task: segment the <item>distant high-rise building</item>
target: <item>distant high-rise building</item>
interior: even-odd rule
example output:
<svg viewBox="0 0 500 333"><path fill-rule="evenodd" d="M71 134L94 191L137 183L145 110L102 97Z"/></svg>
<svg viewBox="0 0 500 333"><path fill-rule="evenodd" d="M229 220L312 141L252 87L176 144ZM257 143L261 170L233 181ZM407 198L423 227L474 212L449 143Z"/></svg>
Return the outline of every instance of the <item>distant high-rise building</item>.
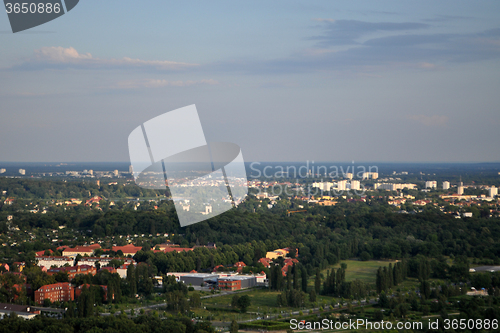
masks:
<svg viewBox="0 0 500 333"><path fill-rule="evenodd" d="M425 188L437 188L437 181L426 181L425 184Z"/></svg>
<svg viewBox="0 0 500 333"><path fill-rule="evenodd" d="M457 194L459 195L463 195L464 191L464 187L461 185L457 187Z"/></svg>
<svg viewBox="0 0 500 333"><path fill-rule="evenodd" d="M494 197L498 195L498 188L494 187L496 186L491 186L493 187L490 187L489 192L489 197Z"/></svg>
<svg viewBox="0 0 500 333"><path fill-rule="evenodd" d="M346 173L346 178L349 179L353 179L353 173Z"/></svg>
<svg viewBox="0 0 500 333"><path fill-rule="evenodd" d="M362 178L365 179L378 179L378 172L364 172Z"/></svg>
<svg viewBox="0 0 500 333"><path fill-rule="evenodd" d="M114 170L113 174L114 174L115 177L118 177L119 175L119 171L118 170Z"/></svg>
<svg viewBox="0 0 500 333"><path fill-rule="evenodd" d="M25 169L19 169L19 173L22 175L25 175L26 173Z"/></svg>
<svg viewBox="0 0 500 333"><path fill-rule="evenodd" d="M351 190L360 190L360 181L355 180L351 180L350 185Z"/></svg>
<svg viewBox="0 0 500 333"><path fill-rule="evenodd" d="M347 189L347 181L345 180L339 180L337 183L337 190L339 191L343 191Z"/></svg>
<svg viewBox="0 0 500 333"><path fill-rule="evenodd" d="M129 167L129 173L132 174L133 174L133 167L131 164Z"/></svg>
<svg viewBox="0 0 500 333"><path fill-rule="evenodd" d="M94 175L92 174L94 173L92 169L88 171L89 176L90 175Z"/></svg>
<svg viewBox="0 0 500 333"><path fill-rule="evenodd" d="M6 169L5 168L1 168L0 170L0 174L2 174L6 172Z"/></svg>
<svg viewBox="0 0 500 333"><path fill-rule="evenodd" d="M374 189L388 190L393 191L402 190L405 188L412 190L417 189L417 185L416 184L404 183L385 183L381 184L377 183L373 185L377 185Z"/></svg>
<svg viewBox="0 0 500 333"><path fill-rule="evenodd" d="M448 181L444 181L442 185L443 190L448 190L450 187L450 182Z"/></svg>
<svg viewBox="0 0 500 333"><path fill-rule="evenodd" d="M312 184L312 187L318 188L323 191L331 191L329 190L333 187L333 183L324 181L326 182L316 182Z"/></svg>

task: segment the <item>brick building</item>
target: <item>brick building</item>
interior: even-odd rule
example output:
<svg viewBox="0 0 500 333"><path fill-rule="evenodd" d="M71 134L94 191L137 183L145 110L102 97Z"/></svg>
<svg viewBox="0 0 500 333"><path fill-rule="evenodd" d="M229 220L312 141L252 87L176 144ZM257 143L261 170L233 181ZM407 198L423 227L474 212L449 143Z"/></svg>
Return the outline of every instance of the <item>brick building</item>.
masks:
<svg viewBox="0 0 500 333"><path fill-rule="evenodd" d="M52 302L65 302L74 300L74 290L70 283L65 282L63 283L59 283L47 285L41 287L35 291L35 302L39 304L43 304L44 300L48 299Z"/></svg>
<svg viewBox="0 0 500 333"><path fill-rule="evenodd" d="M60 272L64 272L68 273L68 277L71 281L76 275L81 274L90 274L95 275L96 273L96 268L92 266L86 265L77 265L79 266L67 267L50 268L47 272L49 275L53 275L58 273Z"/></svg>
<svg viewBox="0 0 500 333"><path fill-rule="evenodd" d="M108 294L108 289L106 285L96 285L84 284L75 288L75 298L81 297L80 296L81 294L84 287L85 287L88 289L90 289L93 285L93 287L97 287L96 286L101 288L103 292L103 299L102 299L105 303L108 299L107 300ZM114 292L112 295L112 299L114 300Z"/></svg>
<svg viewBox="0 0 500 333"><path fill-rule="evenodd" d="M241 288L241 280L236 280L225 278L218 280L218 285L219 289L224 290L231 291L236 290L240 290Z"/></svg>

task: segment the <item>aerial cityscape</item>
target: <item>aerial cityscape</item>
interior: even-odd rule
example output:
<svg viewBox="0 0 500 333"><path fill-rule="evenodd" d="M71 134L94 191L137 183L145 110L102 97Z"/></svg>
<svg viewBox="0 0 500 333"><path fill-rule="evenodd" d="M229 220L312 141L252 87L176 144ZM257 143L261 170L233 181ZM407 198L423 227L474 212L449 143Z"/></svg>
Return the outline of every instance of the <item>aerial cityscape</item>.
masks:
<svg viewBox="0 0 500 333"><path fill-rule="evenodd" d="M322 0L226 1L35 0L31 1L5 0L0 25L0 332L39 333L139 333L448 332L500 332L500 2L495 0L471 1Z"/></svg>

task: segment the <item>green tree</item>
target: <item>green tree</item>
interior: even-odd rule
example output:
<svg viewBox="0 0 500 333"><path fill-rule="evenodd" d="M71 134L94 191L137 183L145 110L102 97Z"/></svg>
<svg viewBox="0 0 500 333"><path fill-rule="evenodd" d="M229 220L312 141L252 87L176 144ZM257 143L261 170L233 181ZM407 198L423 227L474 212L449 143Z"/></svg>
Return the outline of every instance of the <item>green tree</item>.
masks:
<svg viewBox="0 0 500 333"><path fill-rule="evenodd" d="M233 296L231 302L231 307L235 308L238 307L238 301L240 297L240 296L236 294L234 295Z"/></svg>
<svg viewBox="0 0 500 333"><path fill-rule="evenodd" d="M237 333L239 329L239 326L236 320L232 320L230 328L230 333Z"/></svg>
<svg viewBox="0 0 500 333"><path fill-rule="evenodd" d="M315 285L315 290L316 294L318 294L320 293L321 283L320 271L318 267L316 270Z"/></svg>
<svg viewBox="0 0 500 333"><path fill-rule="evenodd" d="M251 298L247 295L243 295L245 296L242 296L238 299L237 304L241 311L241 312L245 313L250 305L251 305Z"/></svg>
<svg viewBox="0 0 500 333"><path fill-rule="evenodd" d="M191 294L190 301L190 307L193 308L199 308L201 305L201 298L199 293L198 292L194 292Z"/></svg>

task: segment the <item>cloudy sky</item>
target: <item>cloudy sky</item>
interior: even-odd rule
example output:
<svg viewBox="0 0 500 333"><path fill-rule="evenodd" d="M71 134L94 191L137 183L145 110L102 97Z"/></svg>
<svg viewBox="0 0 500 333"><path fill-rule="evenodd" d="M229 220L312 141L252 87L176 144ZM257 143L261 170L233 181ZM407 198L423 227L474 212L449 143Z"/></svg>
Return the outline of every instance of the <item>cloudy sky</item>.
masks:
<svg viewBox="0 0 500 333"><path fill-rule="evenodd" d="M83 0L70 12L55 20L24 32L12 34L6 13L0 16L0 161L128 161L127 137L134 128L155 116L187 105L196 104L207 140L233 142L241 146L246 161L383 161L413 162L500 161L500 1L296 1L290 0L256 1L175 1Z"/></svg>

